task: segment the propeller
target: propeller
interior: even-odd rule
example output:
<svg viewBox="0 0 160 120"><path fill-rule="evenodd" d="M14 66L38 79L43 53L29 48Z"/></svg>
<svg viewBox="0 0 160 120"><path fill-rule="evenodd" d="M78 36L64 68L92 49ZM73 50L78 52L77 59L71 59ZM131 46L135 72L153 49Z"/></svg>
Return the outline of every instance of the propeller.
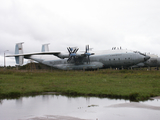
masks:
<svg viewBox="0 0 160 120"><path fill-rule="evenodd" d="M89 53L89 45L86 45L86 49L84 54L87 56L87 64L90 63L90 58L89 57L90 55L94 55L94 53Z"/></svg>
<svg viewBox="0 0 160 120"><path fill-rule="evenodd" d="M69 57L67 61L68 62L70 62L73 58L76 63L76 61L75 57L76 59L76 53L79 49L80 48L76 48L74 49L69 47L68 49L67 47L67 49L69 53Z"/></svg>

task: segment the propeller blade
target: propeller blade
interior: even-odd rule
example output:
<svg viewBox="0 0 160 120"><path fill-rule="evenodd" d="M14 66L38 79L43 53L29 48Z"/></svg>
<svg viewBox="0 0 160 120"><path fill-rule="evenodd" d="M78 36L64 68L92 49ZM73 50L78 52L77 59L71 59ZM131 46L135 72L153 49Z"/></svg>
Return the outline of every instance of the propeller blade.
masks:
<svg viewBox="0 0 160 120"><path fill-rule="evenodd" d="M75 53L77 53L77 52L79 49L80 48L76 49Z"/></svg>
<svg viewBox="0 0 160 120"><path fill-rule="evenodd" d="M69 47L71 54L73 49Z"/></svg>
<svg viewBox="0 0 160 120"><path fill-rule="evenodd" d="M88 55L88 60L90 64L90 59Z"/></svg>
<svg viewBox="0 0 160 120"><path fill-rule="evenodd" d="M71 52L69 48L67 48L67 49L69 53L70 55L71 53Z"/></svg>
<svg viewBox="0 0 160 120"><path fill-rule="evenodd" d="M73 58L71 57L69 57L67 61L68 62Z"/></svg>
<svg viewBox="0 0 160 120"><path fill-rule="evenodd" d="M74 62L76 63L76 56L72 57L74 58Z"/></svg>
<svg viewBox="0 0 160 120"><path fill-rule="evenodd" d="M86 45L86 49L85 53L87 53L89 50L89 45Z"/></svg>
<svg viewBox="0 0 160 120"><path fill-rule="evenodd" d="M76 53L76 50L78 49L74 49L73 53Z"/></svg>
<svg viewBox="0 0 160 120"><path fill-rule="evenodd" d="M90 63L90 59L88 55L87 58L87 64Z"/></svg>
<svg viewBox="0 0 160 120"><path fill-rule="evenodd" d="M76 61L76 52L80 49L78 48L79 49L75 48L74 49L70 47L67 48L67 49L69 53L69 57L67 61L68 62L70 62L73 58L74 60L75 63Z"/></svg>
<svg viewBox="0 0 160 120"><path fill-rule="evenodd" d="M86 46L85 53L87 53L87 44Z"/></svg>
<svg viewBox="0 0 160 120"><path fill-rule="evenodd" d="M89 53L89 49L90 51L89 46L90 45L86 45L85 54L84 52L87 62L87 64L90 63L90 55L94 55L94 53Z"/></svg>

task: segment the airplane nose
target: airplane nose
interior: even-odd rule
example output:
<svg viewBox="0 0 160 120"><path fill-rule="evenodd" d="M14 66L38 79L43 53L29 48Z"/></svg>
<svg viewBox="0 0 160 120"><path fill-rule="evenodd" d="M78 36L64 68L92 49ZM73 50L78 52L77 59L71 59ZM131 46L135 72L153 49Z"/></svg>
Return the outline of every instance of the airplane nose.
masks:
<svg viewBox="0 0 160 120"><path fill-rule="evenodd" d="M144 58L145 62L146 61L149 59L151 59L149 58L151 57L146 55Z"/></svg>

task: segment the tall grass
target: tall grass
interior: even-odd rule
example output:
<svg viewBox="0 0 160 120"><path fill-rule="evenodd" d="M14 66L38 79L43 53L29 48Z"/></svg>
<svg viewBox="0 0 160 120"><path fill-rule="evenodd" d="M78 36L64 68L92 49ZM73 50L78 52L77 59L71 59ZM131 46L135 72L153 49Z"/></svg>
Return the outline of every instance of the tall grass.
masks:
<svg viewBox="0 0 160 120"><path fill-rule="evenodd" d="M103 97L119 98L128 99L136 101L149 99L151 97L160 95L160 71L156 71L134 70L119 70L101 69L103 70L93 71L63 71L59 70L47 71L19 71L13 70L15 71L7 70L6 71L2 70L0 72L0 96L1 98L12 97L17 97L22 95L31 94L35 94L45 92L60 92L61 94L72 95L96 96Z"/></svg>

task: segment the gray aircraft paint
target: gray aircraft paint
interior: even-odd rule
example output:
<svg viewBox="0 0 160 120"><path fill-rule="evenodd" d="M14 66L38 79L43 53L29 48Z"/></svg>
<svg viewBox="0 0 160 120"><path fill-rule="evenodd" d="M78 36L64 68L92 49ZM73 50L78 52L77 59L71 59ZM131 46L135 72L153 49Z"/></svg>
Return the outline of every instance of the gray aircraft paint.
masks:
<svg viewBox="0 0 160 120"><path fill-rule="evenodd" d="M135 52L130 50L118 49L110 50L96 51L92 51L93 55L90 56L90 61L88 64L86 56L84 56L84 52L81 51L76 53L76 63L73 59L69 62L67 62L67 61L69 57L69 53L63 52L48 52L48 50L45 50L46 47L48 49L47 45L44 49L44 46L43 44L43 51L45 52L34 53L22 54L24 53L12 55L5 56L8 57L18 57L22 56L27 59L31 59L43 64L56 68L65 70L84 69L90 69L109 68L109 67L116 68L123 68L132 66L142 62L144 62L150 58L150 57L140 53L141 52ZM49 54L51 56L48 58ZM23 43L19 43L17 44L21 44Z"/></svg>
<svg viewBox="0 0 160 120"><path fill-rule="evenodd" d="M148 54L149 57L150 55L150 59L148 59L145 63L147 66L152 67L160 67L160 57L159 57L156 55L152 54Z"/></svg>
<svg viewBox="0 0 160 120"><path fill-rule="evenodd" d="M132 66L133 68L136 67L160 67L160 57L156 56L158 55L151 54L147 54L147 56L151 56L149 57L151 58L146 61L142 63L138 63L137 65Z"/></svg>
<svg viewBox="0 0 160 120"><path fill-rule="evenodd" d="M94 54L95 52L95 55L91 56L90 57L90 62L88 65L86 61L83 62L83 64L77 65L76 65L73 63L69 63L67 62L67 58L63 59L51 60L54 58L51 58L47 60L44 56L35 57L35 55L29 57L28 59L32 59L43 64L54 67L60 69L68 70L75 69L89 69L94 68L92 69L101 68L110 68L108 67L117 68L123 68L131 66L141 62L144 62L146 58L147 61L148 55L147 57L133 51L127 50L115 50L113 51L108 50L99 52L98 50L97 55L95 50ZM39 58L41 57L41 59Z"/></svg>

